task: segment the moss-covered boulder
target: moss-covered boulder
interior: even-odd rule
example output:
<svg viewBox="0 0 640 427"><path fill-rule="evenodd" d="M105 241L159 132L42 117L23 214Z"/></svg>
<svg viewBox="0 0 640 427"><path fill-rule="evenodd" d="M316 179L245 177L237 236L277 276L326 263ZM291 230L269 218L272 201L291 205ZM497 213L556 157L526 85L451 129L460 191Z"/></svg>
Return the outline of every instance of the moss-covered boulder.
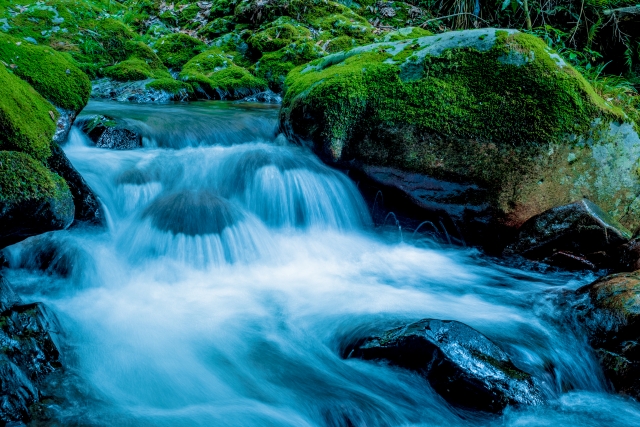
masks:
<svg viewBox="0 0 640 427"><path fill-rule="evenodd" d="M26 81L44 97L57 106L77 113L85 106L88 101L91 89L90 81L84 73L62 55L51 48L38 46L0 33L0 60L6 64L14 74Z"/></svg>
<svg viewBox="0 0 640 427"><path fill-rule="evenodd" d="M74 218L74 209L73 198L65 181L59 176L51 172L40 163L26 154L12 151L0 151L0 247L5 247L31 236L50 231L67 228L72 222Z"/></svg>
<svg viewBox="0 0 640 427"><path fill-rule="evenodd" d="M45 99L28 84L8 71L6 66L0 65L0 124L0 149L20 151L27 153L35 159L43 161L51 155L50 143L56 129L56 122L58 114L54 106Z"/></svg>
<svg viewBox="0 0 640 427"><path fill-rule="evenodd" d="M171 76L166 69L154 69L146 62L137 58L131 58L109 67L108 67L103 70L103 75L117 81L132 81L145 80L151 78L171 78Z"/></svg>
<svg viewBox="0 0 640 427"><path fill-rule="evenodd" d="M237 65L233 62L233 56L226 53L218 48L212 48L191 59L184 67L180 75L180 79L189 84L199 93L214 99L239 99L268 89L265 81L255 76L244 68Z"/></svg>
<svg viewBox="0 0 640 427"><path fill-rule="evenodd" d="M185 34L179 33L174 33L161 38L154 44L157 50L157 54L166 66L175 70L179 70L192 58L206 49L206 44L199 40Z"/></svg>
<svg viewBox="0 0 640 427"><path fill-rule="evenodd" d="M629 273L621 273L608 276L578 290L579 302L576 307L579 320L584 324L591 344L596 352L605 373L618 391L640 400L640 271Z"/></svg>
<svg viewBox="0 0 640 427"><path fill-rule="evenodd" d="M386 42L360 47L325 57L293 70L285 80L286 92L280 117L283 130L297 140L310 142L324 159L387 168L414 175L395 178L395 188L410 188L417 205L447 211L461 220L477 214L466 209L472 205L492 217L481 224L496 223L508 228L518 227L529 218L550 208L588 197L628 228L635 229L640 223L640 183L637 170L640 147L638 136L622 111L613 107L597 95L585 79L538 38L512 30L481 29L447 33L395 42ZM467 189L445 198L420 184L420 176L427 176L447 182L467 185ZM382 170L375 179L385 180L390 176L389 170Z"/></svg>

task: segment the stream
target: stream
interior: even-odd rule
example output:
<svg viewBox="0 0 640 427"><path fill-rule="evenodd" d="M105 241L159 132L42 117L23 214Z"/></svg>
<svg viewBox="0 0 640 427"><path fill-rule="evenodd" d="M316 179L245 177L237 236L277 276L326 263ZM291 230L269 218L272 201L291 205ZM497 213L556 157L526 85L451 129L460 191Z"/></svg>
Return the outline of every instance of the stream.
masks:
<svg viewBox="0 0 640 427"><path fill-rule="evenodd" d="M55 388L61 402L50 425L117 426L575 426L640 426L640 404L612 393L580 329L567 322L559 301L563 293L595 280L591 273L538 272L491 259L474 249L454 247L412 235L412 231L376 227L354 181L320 162L311 152L275 135L278 109L268 105L220 102L195 102L190 104L136 105L91 101L82 115L100 113L119 118L144 136L142 150L120 151L95 148L79 129L73 128L63 150L104 203L107 228L75 228L36 237L8 248L8 279L25 301L44 301L58 317L63 329L64 354L72 377ZM501 416L459 410L446 403L418 374L377 363L340 358L343 347L368 333L425 318L452 319L469 324L500 345L520 368L532 374L542 385L548 403L540 407L510 408ZM39 270L38 253L53 245L59 248L47 272Z"/></svg>

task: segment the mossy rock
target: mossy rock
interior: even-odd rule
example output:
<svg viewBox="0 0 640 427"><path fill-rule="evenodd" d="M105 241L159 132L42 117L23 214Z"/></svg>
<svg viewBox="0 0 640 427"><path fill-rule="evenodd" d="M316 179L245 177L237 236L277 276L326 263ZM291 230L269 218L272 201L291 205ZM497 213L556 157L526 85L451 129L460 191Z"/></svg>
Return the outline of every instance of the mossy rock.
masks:
<svg viewBox="0 0 640 427"><path fill-rule="evenodd" d="M408 27L404 28L401 28L397 30L389 32L382 37L378 42L389 42L405 40L413 39L433 35L433 33L427 30L425 30L419 27Z"/></svg>
<svg viewBox="0 0 640 427"><path fill-rule="evenodd" d="M62 178L46 169L42 164L24 153L12 151L0 151L0 248L15 243L28 237L50 231L67 228L72 222L74 217L74 206L72 196L66 183Z"/></svg>
<svg viewBox="0 0 640 427"><path fill-rule="evenodd" d="M192 85L195 90L209 97L217 99L239 99L265 90L267 86L265 81L253 75L245 69L233 63L231 56L217 48L213 48L200 54L193 58L184 66L180 76L181 80Z"/></svg>
<svg viewBox="0 0 640 427"><path fill-rule="evenodd" d="M291 43L300 39L310 38L311 32L307 29L300 26L295 26L289 23L272 26L262 31L255 33L248 41L249 46L253 49L261 53L273 52L291 44Z"/></svg>
<svg viewBox="0 0 640 427"><path fill-rule="evenodd" d="M132 58L121 62L113 66L108 67L103 70L103 75L117 81L134 81L143 80L151 78L171 78L171 75L166 70L155 70L151 68L149 64L142 60L136 58Z"/></svg>
<svg viewBox="0 0 640 427"><path fill-rule="evenodd" d="M157 54L166 66L175 70L179 70L192 58L206 49L206 44L199 40L185 34L179 33L174 33L161 38L154 44L157 50Z"/></svg>
<svg viewBox="0 0 640 427"><path fill-rule="evenodd" d="M50 48L34 45L0 33L0 60L7 64L15 75L30 83L40 94L57 106L77 112L84 108L89 98L91 87L88 77L79 69L62 55Z"/></svg>
<svg viewBox="0 0 640 427"><path fill-rule="evenodd" d="M285 79L288 73L297 66L321 57L325 55L325 52L313 42L302 42L300 43L292 43L274 52L270 52L263 55L253 68L254 74L260 78L266 80L271 90L278 92L282 92Z"/></svg>
<svg viewBox="0 0 640 427"><path fill-rule="evenodd" d="M51 154L50 144L56 129L56 121L59 115L54 106L45 99L27 83L7 71L6 67L0 65L0 122L0 150L22 151L41 161L46 160Z"/></svg>
<svg viewBox="0 0 640 427"><path fill-rule="evenodd" d="M292 70L285 81L286 91L280 116L282 128L292 137L313 142L316 151L331 161L356 161L362 164L389 167L459 183L469 183L487 190L480 203L491 208L494 220L507 227L517 227L529 218L548 209L588 197L628 228L635 229L640 225L638 162L640 155L640 139L625 114L600 98L586 80L539 39L513 30L482 29L447 33L404 41L373 44L328 56Z"/></svg>
<svg viewBox="0 0 640 427"><path fill-rule="evenodd" d="M233 20L233 16L228 16L226 17L222 17L216 18L209 22L198 30L197 36L207 39L214 39L232 31L235 27L235 21Z"/></svg>
<svg viewBox="0 0 640 427"><path fill-rule="evenodd" d="M169 93L173 95L180 95L184 94L187 97L192 96L194 93L192 86L184 82L170 78L163 78L161 79L154 80L146 84L146 89L152 89Z"/></svg>

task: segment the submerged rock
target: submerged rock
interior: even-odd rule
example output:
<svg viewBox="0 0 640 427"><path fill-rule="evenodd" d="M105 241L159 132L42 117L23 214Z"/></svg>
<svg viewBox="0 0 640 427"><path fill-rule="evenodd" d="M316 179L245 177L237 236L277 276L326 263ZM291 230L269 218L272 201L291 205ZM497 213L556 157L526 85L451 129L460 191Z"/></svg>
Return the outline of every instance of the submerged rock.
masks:
<svg viewBox="0 0 640 427"><path fill-rule="evenodd" d="M281 104L283 98L279 95L270 90L266 90L268 91L261 92L254 95L251 95L241 100L241 101L248 102L262 103L271 104Z"/></svg>
<svg viewBox="0 0 640 427"><path fill-rule="evenodd" d="M458 228L489 237L498 228L500 236L510 237L502 228L513 231L530 218L548 209L587 197L628 228L633 229L640 225L640 179L631 160L640 157L640 139L622 111L606 103L580 74L536 37L513 30L487 29L452 32L406 40L372 44L333 54L298 67L288 74L280 117L281 129L293 140L310 145L326 161L347 169L361 171L369 167L382 167L476 188L473 206L484 208L467 212ZM467 194L442 197L431 203L455 218ZM429 199L429 179L413 187L409 198L424 192Z"/></svg>
<svg viewBox="0 0 640 427"><path fill-rule="evenodd" d="M631 237L631 233L605 212L586 198L581 201L551 209L531 218L520 227L517 239L514 243L507 247L506 252L522 255L530 259L541 260L572 269L606 267L619 263L615 258L619 246L627 243Z"/></svg>
<svg viewBox="0 0 640 427"><path fill-rule="evenodd" d="M580 298L577 308L577 314L579 319L585 326L590 342L600 361L606 376L612 383L616 390L640 400L640 271L629 273L621 273L608 276L578 290L577 294Z"/></svg>
<svg viewBox="0 0 640 427"><path fill-rule="evenodd" d="M160 230L170 232L174 234L184 234L190 236L209 234L219 234L227 227L231 226L243 217L241 212L224 199L208 191L185 191L157 198L144 210L143 217L150 218L154 226Z"/></svg>
<svg viewBox="0 0 640 427"><path fill-rule="evenodd" d="M112 100L122 102L145 103L166 103L175 100L182 100L182 95L179 91L176 99L176 93L169 92L165 90L154 88L154 82L158 81L151 78L144 79L136 81L118 81L107 78L103 78L92 82L92 86L91 97L95 99ZM164 81L169 80L171 76L158 79Z"/></svg>
<svg viewBox="0 0 640 427"><path fill-rule="evenodd" d="M32 405L40 400L38 388L45 380L47 376L61 367L61 356L58 338L60 327L55 317L40 303L22 305L11 289L10 285L0 275L0 299L6 308L0 315L0 421L5 423L29 421Z"/></svg>
<svg viewBox="0 0 640 427"><path fill-rule="evenodd" d="M418 322L388 331L379 336L367 338L350 349L347 356L361 358L367 360L385 360L394 365L416 371L425 376L434 389L451 403L467 408L500 413L506 406L522 404L533 405L542 403L543 399L531 376L516 367L505 352L479 332L460 322L426 319Z"/></svg>

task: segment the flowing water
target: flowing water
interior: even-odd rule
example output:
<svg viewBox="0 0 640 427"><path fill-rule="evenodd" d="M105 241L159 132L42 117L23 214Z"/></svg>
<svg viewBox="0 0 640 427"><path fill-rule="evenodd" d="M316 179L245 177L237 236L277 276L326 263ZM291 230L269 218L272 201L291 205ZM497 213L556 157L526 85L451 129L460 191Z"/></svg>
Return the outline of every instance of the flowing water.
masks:
<svg viewBox="0 0 640 427"><path fill-rule="evenodd" d="M43 300L57 314L63 327L66 358L72 378L57 389L66 402L55 410L58 425L154 426L628 426L640 424L640 404L611 393L581 333L565 319L558 301L563 293L593 280L593 276L519 269L489 260L474 250L446 246L426 240L406 240L412 233L383 232L373 226L366 206L353 181L319 162L312 154L274 135L278 110L266 106L217 102L150 106L91 102L84 113L105 113L123 119L144 135L145 148L128 152L93 148L78 129L73 129L64 151L104 202L108 228L77 228L33 238L8 249L11 268L6 275L25 300ZM461 411L445 403L419 375L381 364L339 357L345 345L369 332L428 317L464 321L501 345L519 367L533 374L543 386L548 403L541 407L509 409L499 417Z"/></svg>

